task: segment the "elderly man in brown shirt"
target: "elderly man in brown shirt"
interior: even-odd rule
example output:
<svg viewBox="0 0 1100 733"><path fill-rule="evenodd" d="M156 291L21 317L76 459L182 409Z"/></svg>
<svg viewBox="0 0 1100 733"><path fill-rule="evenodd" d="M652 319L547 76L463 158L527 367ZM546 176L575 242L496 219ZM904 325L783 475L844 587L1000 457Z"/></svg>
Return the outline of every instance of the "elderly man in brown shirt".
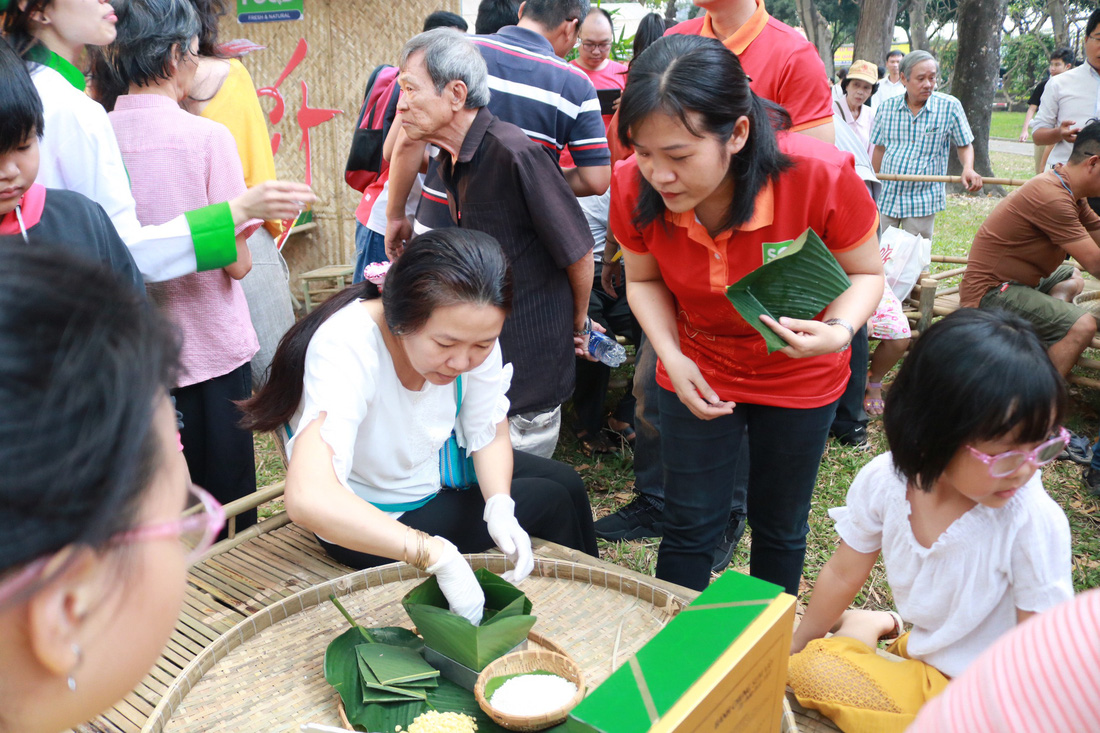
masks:
<svg viewBox="0 0 1100 733"><path fill-rule="evenodd" d="M543 449L525 446L526 451L549 457L556 444L561 404L573 393L576 355L585 355L590 323L586 317L594 272L593 237L574 194L554 161L517 126L501 121L484 108L488 100L485 62L474 44L452 29L437 29L415 36L403 49L399 80L403 93L398 106L403 131L413 140L424 140L440 147L441 172L454 225L486 232L499 241L510 260L514 281L513 307L500 336L504 360L513 364L509 417L512 423L530 424L534 415L557 414L548 438L539 442Z"/></svg>
<svg viewBox="0 0 1100 733"><path fill-rule="evenodd" d="M1084 286L1079 270L1064 261L1068 253L1092 275L1100 278L1100 217L1088 206L1087 198L1100 195L1100 123L1091 123L1080 132L1068 162L1037 176L997 205L976 234L960 289L960 303L965 307L1000 308L1012 311L1031 322L1047 345L1049 355L1056 368L1065 376L1096 334L1097 322L1087 311L1071 303Z"/></svg>

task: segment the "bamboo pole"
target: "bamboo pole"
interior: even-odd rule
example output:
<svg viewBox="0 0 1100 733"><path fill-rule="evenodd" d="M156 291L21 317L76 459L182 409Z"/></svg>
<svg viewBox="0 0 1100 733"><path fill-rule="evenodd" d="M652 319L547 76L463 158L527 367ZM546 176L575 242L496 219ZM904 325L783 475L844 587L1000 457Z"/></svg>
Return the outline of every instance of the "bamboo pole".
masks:
<svg viewBox="0 0 1100 733"><path fill-rule="evenodd" d="M961 176L931 175L887 174L876 174L880 181L928 182L961 183ZM990 177L983 179L983 185L997 185L1020 186L1026 183L1027 179L1014 179Z"/></svg>

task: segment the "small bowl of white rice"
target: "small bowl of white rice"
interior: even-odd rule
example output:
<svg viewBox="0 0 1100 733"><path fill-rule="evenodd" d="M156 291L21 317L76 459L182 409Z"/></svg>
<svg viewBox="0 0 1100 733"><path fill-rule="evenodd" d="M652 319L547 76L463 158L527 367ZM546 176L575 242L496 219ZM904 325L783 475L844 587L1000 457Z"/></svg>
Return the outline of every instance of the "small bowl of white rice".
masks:
<svg viewBox="0 0 1100 733"><path fill-rule="evenodd" d="M563 722L574 707L583 699L585 690L583 672L572 658L553 652L542 650L528 650L505 655L486 666L479 675L474 692L481 709L501 726L512 731L540 731ZM491 683L498 678L506 678L501 682Z"/></svg>

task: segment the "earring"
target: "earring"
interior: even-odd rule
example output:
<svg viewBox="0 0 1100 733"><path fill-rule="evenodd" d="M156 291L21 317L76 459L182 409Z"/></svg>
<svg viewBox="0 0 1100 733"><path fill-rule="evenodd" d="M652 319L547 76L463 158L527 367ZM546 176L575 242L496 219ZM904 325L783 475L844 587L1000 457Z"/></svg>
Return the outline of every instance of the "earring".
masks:
<svg viewBox="0 0 1100 733"><path fill-rule="evenodd" d="M73 667L73 671L80 666L82 659L82 651L79 645L73 642L71 649L73 654L76 658L76 661ZM73 673L71 671L67 679L67 685L70 692L75 692L77 688L77 684Z"/></svg>

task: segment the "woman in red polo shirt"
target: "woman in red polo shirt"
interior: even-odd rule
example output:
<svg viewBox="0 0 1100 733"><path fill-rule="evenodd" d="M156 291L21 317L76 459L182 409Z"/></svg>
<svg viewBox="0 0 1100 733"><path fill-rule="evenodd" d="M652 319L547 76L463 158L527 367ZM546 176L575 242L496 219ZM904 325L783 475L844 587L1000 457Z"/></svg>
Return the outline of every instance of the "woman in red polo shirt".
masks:
<svg viewBox="0 0 1100 733"><path fill-rule="evenodd" d="M784 110L754 95L737 58L712 38L669 35L634 60L620 106L619 137L633 145L637 157L619 165L612 180L611 228L624 250L629 302L660 360L657 374L666 480L665 533L658 557L656 576L697 589L707 586L714 549L726 525L739 446L746 424L751 438L747 520L752 528L751 573L797 594L805 550L808 513L817 470L838 400L849 378L847 348L854 328L867 321L882 294L883 278L877 243L877 212L847 153L805 136L773 131L773 122L790 123ZM853 283L814 320L764 319L789 345L770 355L760 334L735 311L724 291L809 228L819 234Z"/></svg>

